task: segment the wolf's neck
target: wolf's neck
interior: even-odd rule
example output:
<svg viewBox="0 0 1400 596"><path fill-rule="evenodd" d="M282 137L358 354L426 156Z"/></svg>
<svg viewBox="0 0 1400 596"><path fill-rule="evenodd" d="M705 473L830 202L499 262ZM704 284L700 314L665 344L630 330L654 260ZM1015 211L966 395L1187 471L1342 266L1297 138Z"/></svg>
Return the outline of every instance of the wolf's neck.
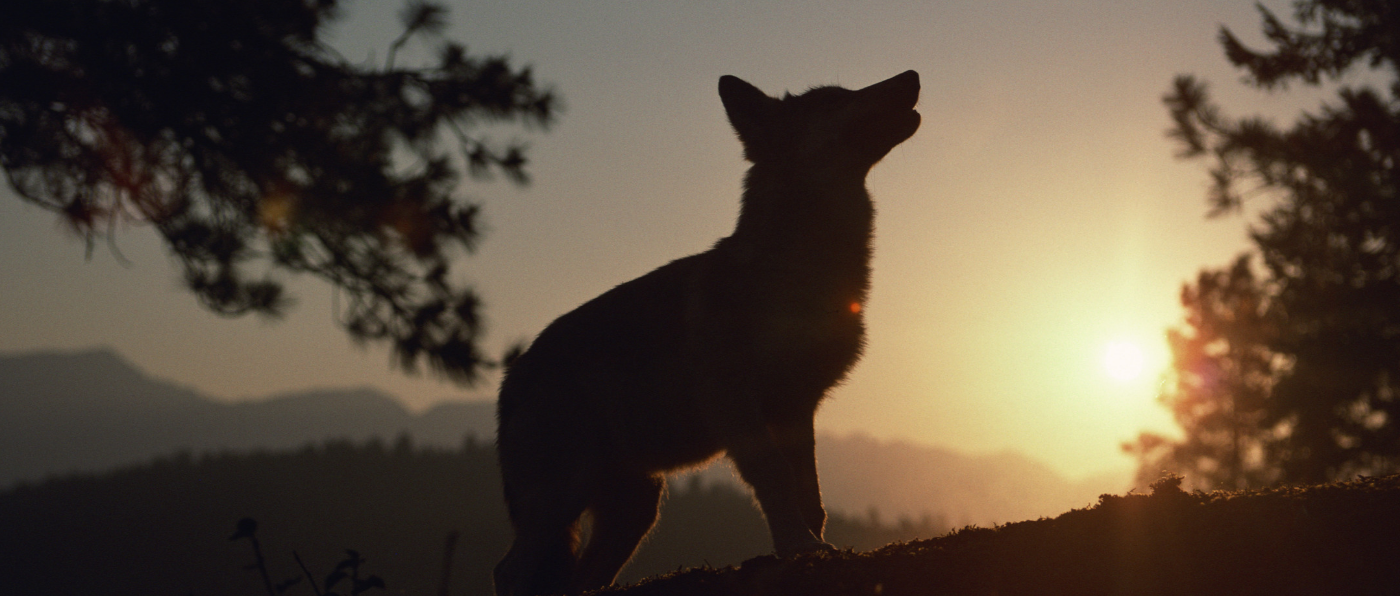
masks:
<svg viewBox="0 0 1400 596"><path fill-rule="evenodd" d="M861 258L868 259L870 242L873 234L873 205L865 186L864 175L835 176L828 173L805 175L772 170L755 166L747 173L740 215L732 238L758 249L770 248L783 251L795 248L808 248L822 251L859 252Z"/></svg>

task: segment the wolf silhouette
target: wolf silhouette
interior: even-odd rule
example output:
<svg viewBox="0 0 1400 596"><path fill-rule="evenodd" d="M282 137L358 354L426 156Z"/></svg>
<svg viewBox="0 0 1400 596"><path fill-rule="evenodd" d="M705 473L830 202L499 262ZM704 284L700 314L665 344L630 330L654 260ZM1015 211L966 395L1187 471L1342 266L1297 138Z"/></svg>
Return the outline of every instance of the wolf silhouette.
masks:
<svg viewBox="0 0 1400 596"><path fill-rule="evenodd" d="M735 231L708 251L675 261L618 286L555 320L510 364L499 391L498 446L506 503L517 537L495 572L497 594L518 596L578 592L611 584L656 520L666 472L728 454L757 497L779 556L833 548L822 540L826 515L821 501L814 454L813 415L827 391L842 380L860 356L864 343L863 308L868 292L874 209L864 183L870 168L918 129L919 76L912 70L857 91L828 86L778 99L731 75L719 79L719 97L751 163ZM592 514L589 535L580 552L579 523L584 512Z"/></svg>

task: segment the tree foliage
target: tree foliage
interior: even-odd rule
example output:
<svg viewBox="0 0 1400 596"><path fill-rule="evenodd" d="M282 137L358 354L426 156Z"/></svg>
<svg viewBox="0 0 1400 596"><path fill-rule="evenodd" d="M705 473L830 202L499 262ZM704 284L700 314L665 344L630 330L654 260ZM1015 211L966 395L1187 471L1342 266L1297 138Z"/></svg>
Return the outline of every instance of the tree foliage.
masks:
<svg viewBox="0 0 1400 596"><path fill-rule="evenodd" d="M50 0L0 3L0 162L19 197L57 212L89 245L112 238L121 223L150 224L183 270L184 282L205 306L223 315L281 314L289 304L280 277L307 272L334 285L345 300L339 321L356 340L388 340L399 364L411 370L420 360L460 381L473 381L486 361L475 344L481 327L477 297L455 272L454 258L472 249L478 237L478 207L454 197L463 170L481 178L498 171L519 184L527 181L522 145L494 145L471 129L491 121L547 126L557 114L555 95L535 83L529 68L514 68L504 56L472 57L459 43L443 43L433 64L409 69L393 65L393 56L409 39L439 33L446 25L444 8L414 0L400 13L405 31L391 46L385 66L351 64L321 40L325 29L339 14L336 0L249 0L238 2L171 0Z"/></svg>
<svg viewBox="0 0 1400 596"><path fill-rule="evenodd" d="M1250 236L1265 268L1264 279L1253 281L1242 261L1227 272L1208 272L1183 292L1188 323L1175 335L1177 385L1166 398L1189 437L1179 444L1145 435L1133 448L1148 465L1167 463L1205 483L1238 486L1278 481L1311 482L1393 470L1400 461L1400 250L1400 6L1396 0L1305 0L1295 3L1295 28L1260 6L1268 51L1249 50L1229 29L1221 29L1220 41L1230 62L1244 71L1246 83L1264 90L1285 89L1291 83L1335 86L1337 96L1284 129L1261 117L1227 118L1209 98L1205 84L1190 76L1179 76L1164 100L1176 125L1169 134L1181 144L1183 157L1208 160L1213 183L1208 197L1212 215L1237 212L1253 197L1269 200ZM1257 469L1237 464L1241 447L1212 434L1239 423L1249 452L1261 454ZM1228 371L1219 383L1195 383L1198 365ZM1226 346L1203 359L1191 342ZM1216 419L1221 411L1237 412L1227 425Z"/></svg>
<svg viewBox="0 0 1400 596"><path fill-rule="evenodd" d="M1195 484L1207 488L1238 489L1269 485L1279 477L1278 467L1265 449L1278 425L1266 407L1275 381L1287 364L1270 348L1278 331L1267 286L1255 277L1248 256L1241 256L1227 269L1201 271L1195 284L1183 287L1180 299L1187 316L1182 326L1167 331L1175 369L1171 386L1162 397L1183 432L1183 439L1175 441L1156 434L1144 434L1126 448L1142 460L1138 482L1145 485L1159 478L1163 470L1189 471Z"/></svg>

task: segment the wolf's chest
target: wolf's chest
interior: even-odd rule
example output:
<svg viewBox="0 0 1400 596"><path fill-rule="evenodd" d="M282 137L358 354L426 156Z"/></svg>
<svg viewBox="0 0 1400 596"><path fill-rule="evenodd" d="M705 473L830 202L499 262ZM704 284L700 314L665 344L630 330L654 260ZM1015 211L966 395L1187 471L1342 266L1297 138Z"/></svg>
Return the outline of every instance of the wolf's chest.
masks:
<svg viewBox="0 0 1400 596"><path fill-rule="evenodd" d="M789 300L771 300L755 310L753 316L748 322L755 345L768 350L838 349L851 344L858 344L863 333L860 300L858 296L818 296L797 297Z"/></svg>
<svg viewBox="0 0 1400 596"><path fill-rule="evenodd" d="M690 328L705 344L714 345L747 368L778 378L801 376L818 383L830 383L840 378L859 356L864 336L862 313L866 287L864 268L849 271L776 269L751 266L716 272L693 296L697 299L689 317Z"/></svg>

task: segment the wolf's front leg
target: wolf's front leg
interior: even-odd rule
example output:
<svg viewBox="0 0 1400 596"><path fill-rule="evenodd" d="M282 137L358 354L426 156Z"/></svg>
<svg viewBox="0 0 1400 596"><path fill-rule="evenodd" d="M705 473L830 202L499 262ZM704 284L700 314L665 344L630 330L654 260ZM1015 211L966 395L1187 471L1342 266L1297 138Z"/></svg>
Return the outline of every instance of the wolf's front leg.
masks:
<svg viewBox="0 0 1400 596"><path fill-rule="evenodd" d="M771 423L770 430L794 472L802 514L813 534L819 539L824 539L824 527L827 516L823 506L817 472L813 421L811 417L802 417L787 421Z"/></svg>
<svg viewBox="0 0 1400 596"><path fill-rule="evenodd" d="M834 549L822 540L819 523L814 531L809 509L813 500L805 496L806 491L789 459L766 423L756 416L751 419L731 422L731 432L726 433L728 455L734 462L741 476L753 489L770 529L776 554L785 558L800 553ZM815 501L817 511L821 508L818 494Z"/></svg>

